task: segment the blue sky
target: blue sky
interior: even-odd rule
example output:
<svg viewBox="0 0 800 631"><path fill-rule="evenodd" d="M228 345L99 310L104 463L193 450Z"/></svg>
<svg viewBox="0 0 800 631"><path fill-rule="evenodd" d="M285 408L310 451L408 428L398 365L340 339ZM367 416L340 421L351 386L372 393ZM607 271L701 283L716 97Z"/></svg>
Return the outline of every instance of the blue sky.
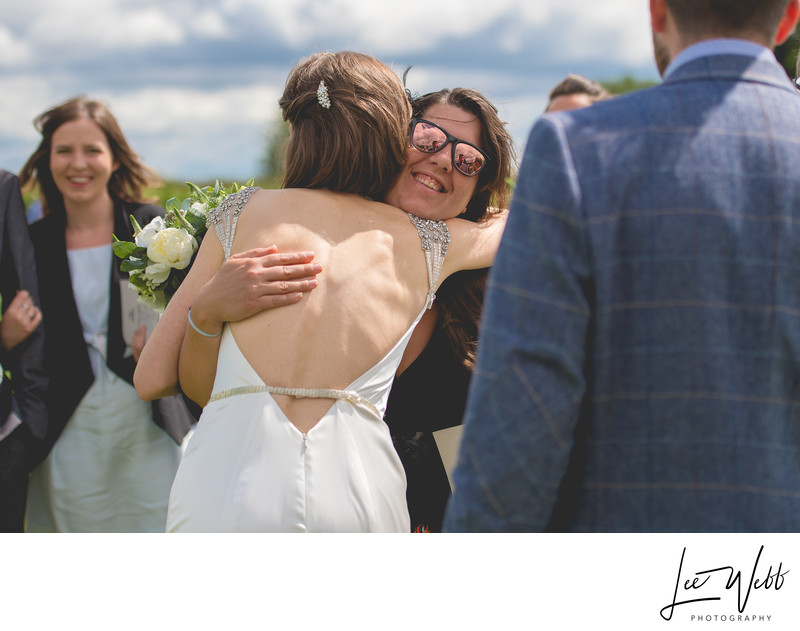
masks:
<svg viewBox="0 0 800 631"><path fill-rule="evenodd" d="M407 0L392 3L382 0L69 0L30 0L5 4L0 22L0 167L17 172L39 141L31 120L50 106L81 93L108 102L135 151L165 177L201 181L217 178L245 180L258 174L269 131L278 119L277 101L291 66L310 52L350 49L375 55L401 75L411 65L407 86L417 94L455 85L478 89L495 102L521 150L533 121L541 114L550 88L571 71L602 80L630 75L640 79L658 79L652 57L647 0Z"/></svg>

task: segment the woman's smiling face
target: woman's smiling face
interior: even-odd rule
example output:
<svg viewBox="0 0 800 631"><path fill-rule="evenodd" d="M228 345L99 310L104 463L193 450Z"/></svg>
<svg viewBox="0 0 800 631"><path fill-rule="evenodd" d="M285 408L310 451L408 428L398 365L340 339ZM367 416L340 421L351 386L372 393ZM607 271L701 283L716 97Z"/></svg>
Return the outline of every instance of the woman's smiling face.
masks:
<svg viewBox="0 0 800 631"><path fill-rule="evenodd" d="M449 143L435 153L424 153L412 147L408 149L406 164L386 197L386 202L425 219L442 220L453 218L464 212L475 191L478 178L465 176L452 165L452 147ZM481 123L474 115L457 106L447 103L437 103L426 109L420 117L435 123L451 135L481 148Z"/></svg>
<svg viewBox="0 0 800 631"><path fill-rule="evenodd" d="M114 157L105 134L97 124L88 118L83 117L63 123L52 135L50 158L50 167L54 182L64 198L65 202L82 203L91 202L107 194L107 186L113 172L119 166Z"/></svg>

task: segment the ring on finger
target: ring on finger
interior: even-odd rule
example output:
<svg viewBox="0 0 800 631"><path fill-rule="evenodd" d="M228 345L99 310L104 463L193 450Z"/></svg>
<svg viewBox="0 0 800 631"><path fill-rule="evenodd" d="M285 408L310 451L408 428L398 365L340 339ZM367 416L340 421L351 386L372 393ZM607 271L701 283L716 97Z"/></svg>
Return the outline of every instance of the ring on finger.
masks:
<svg viewBox="0 0 800 631"><path fill-rule="evenodd" d="M32 309L28 311L28 315L30 321L31 320L35 319L36 315L35 309Z"/></svg>

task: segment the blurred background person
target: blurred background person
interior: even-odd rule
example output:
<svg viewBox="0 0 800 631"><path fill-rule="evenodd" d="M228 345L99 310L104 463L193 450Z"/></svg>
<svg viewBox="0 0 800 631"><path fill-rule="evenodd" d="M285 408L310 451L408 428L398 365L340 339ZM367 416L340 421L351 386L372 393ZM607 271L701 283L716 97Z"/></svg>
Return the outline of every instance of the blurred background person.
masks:
<svg viewBox="0 0 800 631"><path fill-rule="evenodd" d="M169 491L179 460L181 442L193 419L183 401L176 396L151 404L141 400L132 385L136 348L127 345L122 334L121 291L128 291L126 277L112 251L112 234L123 240L132 240L131 214L142 227L164 210L145 201L144 188L159 179L144 165L129 146L115 118L103 103L77 96L41 114L34 122L42 140L21 171L22 186L39 186L44 217L31 226L46 337L45 364L50 380L47 396L50 418L43 451L47 458L31 474L26 517L27 531L90 532L163 531Z"/></svg>
<svg viewBox="0 0 800 631"><path fill-rule="evenodd" d="M548 99L548 104L545 111L550 112L580 109L591 105L597 102L613 97L601 84L582 75L576 74L570 74L551 90Z"/></svg>
<svg viewBox="0 0 800 631"><path fill-rule="evenodd" d="M0 532L22 532L27 494L29 473L35 464L47 429L47 408L45 402L47 376L44 367L44 330L41 326L42 314L39 308L39 295L33 248L30 237L18 177L0 169L0 301L2 305L2 318L0 322Z"/></svg>

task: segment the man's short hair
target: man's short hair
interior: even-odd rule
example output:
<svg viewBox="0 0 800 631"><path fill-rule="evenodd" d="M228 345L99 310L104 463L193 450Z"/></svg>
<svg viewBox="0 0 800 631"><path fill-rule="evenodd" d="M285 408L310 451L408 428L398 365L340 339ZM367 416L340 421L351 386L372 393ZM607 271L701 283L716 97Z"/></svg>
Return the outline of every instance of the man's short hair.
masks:
<svg viewBox="0 0 800 631"><path fill-rule="evenodd" d="M679 30L687 36L706 37L710 35L723 36L732 36L755 32L770 38L774 36L790 0L665 0Z"/></svg>
<svg viewBox="0 0 800 631"><path fill-rule="evenodd" d="M570 74L560 82L551 90L548 100L552 102L556 97L577 94L584 94L589 96L592 103L610 98L611 94L600 84L584 76L577 74Z"/></svg>

